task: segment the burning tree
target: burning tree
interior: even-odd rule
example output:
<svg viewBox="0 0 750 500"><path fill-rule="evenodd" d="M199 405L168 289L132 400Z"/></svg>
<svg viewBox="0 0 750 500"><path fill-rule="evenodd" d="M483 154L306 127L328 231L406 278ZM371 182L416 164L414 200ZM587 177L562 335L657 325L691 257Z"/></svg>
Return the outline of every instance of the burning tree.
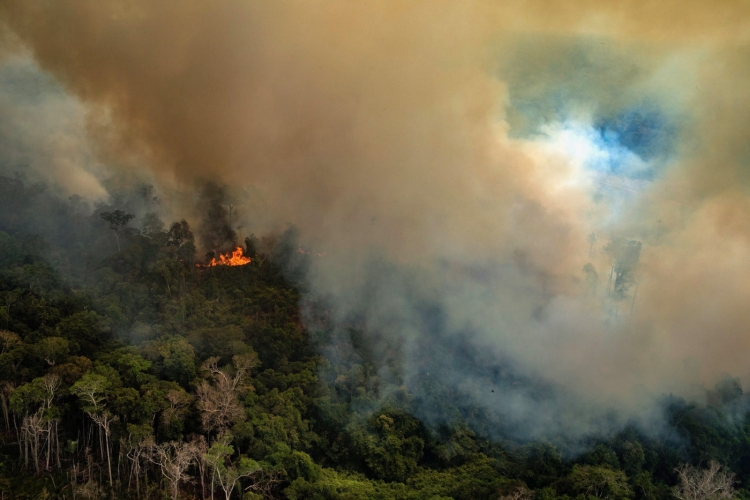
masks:
<svg viewBox="0 0 750 500"><path fill-rule="evenodd" d="M248 264L252 261L250 258L245 256L242 248L237 246L234 251L219 254L218 258L214 257L206 264L196 264L197 267L233 266L240 266Z"/></svg>

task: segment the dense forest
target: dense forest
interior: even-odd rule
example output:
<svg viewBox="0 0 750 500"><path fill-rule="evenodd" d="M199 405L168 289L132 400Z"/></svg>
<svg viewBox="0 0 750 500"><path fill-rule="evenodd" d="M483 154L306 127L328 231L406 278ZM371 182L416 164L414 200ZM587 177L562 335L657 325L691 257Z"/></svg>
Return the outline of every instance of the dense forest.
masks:
<svg viewBox="0 0 750 500"><path fill-rule="evenodd" d="M140 185L94 208L77 198L60 199L39 186L4 177L0 183L0 433L0 498L86 498L465 499L551 500L556 499L697 500L747 495L750 476L750 418L745 410L749 401L736 380L729 378L708 391L705 406L664 395L664 429L647 432L634 423L611 435L595 436L572 448L552 441L530 441L488 432L483 414L464 405L453 407L450 396L434 399L456 417L438 425L418 418L409 388L381 381L381 350L356 322L334 326L324 304L305 299L304 272L310 255L301 250L296 230L236 242L243 265L214 265L237 236L225 220L231 213L218 201L210 202L200 227L160 219L153 187ZM197 253L214 241L216 251Z"/></svg>

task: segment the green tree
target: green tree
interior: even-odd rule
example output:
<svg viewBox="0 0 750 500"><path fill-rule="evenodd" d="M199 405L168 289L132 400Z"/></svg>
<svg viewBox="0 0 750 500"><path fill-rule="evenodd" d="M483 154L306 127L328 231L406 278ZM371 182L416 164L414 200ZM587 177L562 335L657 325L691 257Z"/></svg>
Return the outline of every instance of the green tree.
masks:
<svg viewBox="0 0 750 500"><path fill-rule="evenodd" d="M628 440L623 446L622 459L623 468L629 476L633 477L640 473L645 462L645 454L641 443L637 441L633 442Z"/></svg>
<svg viewBox="0 0 750 500"><path fill-rule="evenodd" d="M104 436L104 449L101 455L107 459L110 489L113 485L110 444L109 440L111 433L111 425L117 419L106 409L105 402L106 397L105 392L109 387L110 383L108 379L102 375L89 373L84 376L70 388L71 393L77 395L81 401L84 410L95 423L99 426L101 434Z"/></svg>
<svg viewBox="0 0 750 500"><path fill-rule="evenodd" d="M417 465L423 454L424 446L424 441L420 436L422 430L419 422L411 416L398 412L389 411L371 418L368 423L368 428L354 427L350 434L354 450L361 456L368 469L375 477L389 481L403 481L416 470Z"/></svg>
<svg viewBox="0 0 750 500"><path fill-rule="evenodd" d="M115 235L118 248L118 251L121 251L119 237L125 229L129 223L135 216L132 214L117 209L111 212L103 212L100 214L100 218L107 222Z"/></svg>
<svg viewBox="0 0 750 500"><path fill-rule="evenodd" d="M69 343L67 339L60 337L48 337L43 339L36 344L36 352L39 357L45 361L48 365L53 366L67 358L69 354Z"/></svg>
<svg viewBox="0 0 750 500"><path fill-rule="evenodd" d="M236 486L241 479L251 477L259 473L262 469L259 463L251 459L245 457L241 457L232 464L230 458L234 453L234 447L229 444L232 440L232 434L226 433L219 438L211 447L205 455L204 460L209 466L212 472L212 477L211 486L213 490L215 484L218 484L225 496L225 500L229 500Z"/></svg>
<svg viewBox="0 0 750 500"><path fill-rule="evenodd" d="M162 376L186 386L196 376L195 358L194 349L185 338L177 336L168 336L157 341L149 342L144 349L144 355L149 358L155 361L161 376Z"/></svg>
<svg viewBox="0 0 750 500"><path fill-rule="evenodd" d="M633 498L633 493L628 483L628 479L623 471L615 470L608 467L581 465L576 464L566 480L572 492L577 494L581 494L607 500L621 500Z"/></svg>

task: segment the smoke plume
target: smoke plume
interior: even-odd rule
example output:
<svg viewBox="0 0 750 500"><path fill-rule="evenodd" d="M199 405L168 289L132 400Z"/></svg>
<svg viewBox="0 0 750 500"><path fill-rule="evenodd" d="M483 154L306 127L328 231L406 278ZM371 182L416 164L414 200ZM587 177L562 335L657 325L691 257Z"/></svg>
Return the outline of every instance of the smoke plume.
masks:
<svg viewBox="0 0 750 500"><path fill-rule="evenodd" d="M400 345L403 365L398 377L409 386L434 376L457 390L451 398L466 398L526 436L563 432L577 437L650 414L655 397L668 392L697 398L727 372L750 382L746 359L750 321L750 208L747 135L750 125L750 13L744 2L621 2L610 6L595 2L200 2L196 1L56 2L8 1L0 4L0 17L18 40L6 52L24 51L85 107L86 132L99 162L124 171L150 171L165 188L187 191L211 184L241 186L254 197L244 205L241 236L296 224L311 255L310 295L330 304L340 324L356 320L385 349ZM234 241L238 223L231 223L220 193L204 191L203 201L222 221L203 230L205 251ZM422 417L440 420L422 393ZM503 377L499 367L511 367L518 378Z"/></svg>

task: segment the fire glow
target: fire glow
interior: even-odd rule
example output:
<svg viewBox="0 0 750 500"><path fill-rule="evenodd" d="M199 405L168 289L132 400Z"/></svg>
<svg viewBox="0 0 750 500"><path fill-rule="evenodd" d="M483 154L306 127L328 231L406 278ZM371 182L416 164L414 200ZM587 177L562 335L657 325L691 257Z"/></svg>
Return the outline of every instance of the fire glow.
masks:
<svg viewBox="0 0 750 500"><path fill-rule="evenodd" d="M242 247L237 247L233 252L220 253L218 259L214 257L211 261L205 264L196 264L197 267L233 266L240 266L248 264L251 262L251 258L244 256Z"/></svg>

